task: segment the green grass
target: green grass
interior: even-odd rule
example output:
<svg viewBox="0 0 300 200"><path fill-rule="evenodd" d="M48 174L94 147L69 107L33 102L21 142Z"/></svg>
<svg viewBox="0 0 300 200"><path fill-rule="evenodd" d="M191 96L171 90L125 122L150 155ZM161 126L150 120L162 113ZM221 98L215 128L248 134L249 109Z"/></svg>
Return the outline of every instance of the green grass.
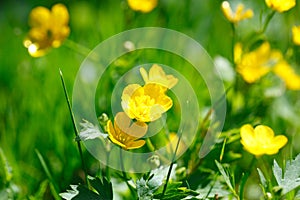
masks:
<svg viewBox="0 0 300 200"><path fill-rule="evenodd" d="M59 67L64 74L67 89L71 98L76 74L82 62L87 55L83 55L81 50L72 49L65 45L51 51L42 58L31 58L22 43L29 29L27 22L30 10L36 6L41 5L51 7L55 1L27 1L25 2L5 2L0 4L0 28L1 32L0 43L1 47L0 54L0 146L13 170L13 181L19 188L18 198L22 199L37 192L42 182L48 178L37 155L35 149L40 152L60 192L65 191L69 185L84 182L83 172L71 120L60 79L59 72ZM145 14L134 12L127 7L126 1L62 1L69 8L71 33L68 39L77 43L88 49L93 49L98 44L111 36L126 30L139 27L155 26L173 29L186 34L202 44L212 58L218 55L230 58L231 54L231 27L224 17L220 9L221 1L202 1L190 0L177 2L169 0L160 0L158 6L153 12ZM270 125L276 133L286 133L290 140L289 146L276 158L290 158L300 151L298 146L300 125L298 124L299 114L299 92L287 91L282 97L268 98L261 98L261 94L264 90L264 85L269 85L267 81L249 88L238 76L235 91L228 91L228 107L224 130L238 128L245 123L257 124L262 123ZM172 57L166 58L159 52L144 51L142 56L133 61L133 65L126 65L125 70L112 65L103 88L99 84L97 95L104 99L97 109L99 115L103 112L111 114L109 108L110 100L100 95L109 95L116 81L109 77L112 73L117 77L137 63L164 61L178 69L187 68L181 72L193 83L198 79L193 75L195 71L181 59ZM273 46L287 52L290 39L290 29L293 24L299 24L300 9L299 5L290 12L275 15L264 37L269 38ZM237 30L239 40L244 40L252 29L260 25L259 19L260 11L267 9L263 1L245 2L247 6L252 6L255 10L255 17L250 21L241 22ZM84 157L89 169L89 173L94 175L98 173L98 162L84 149ZM199 104L202 108L210 104L207 91L198 92ZM287 113L276 112L277 105L287 108ZM293 62L299 74L299 60L296 55ZM195 90L204 86L203 82L193 84ZM43 198L52 200L52 195L48 191ZM299 55L299 47L294 47L294 53ZM240 143L231 147L241 150ZM241 99L237 103L236 94L241 94ZM245 163L246 159L241 159L239 163ZM226 88L231 85L226 82ZM130 56L124 59L131 60Z"/></svg>

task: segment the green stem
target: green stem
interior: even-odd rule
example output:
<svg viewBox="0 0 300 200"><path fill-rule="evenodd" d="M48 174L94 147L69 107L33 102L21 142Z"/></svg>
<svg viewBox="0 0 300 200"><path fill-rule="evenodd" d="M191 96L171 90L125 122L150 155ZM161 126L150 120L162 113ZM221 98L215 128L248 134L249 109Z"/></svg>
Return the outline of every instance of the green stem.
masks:
<svg viewBox="0 0 300 200"><path fill-rule="evenodd" d="M175 150L173 155L171 164L169 168L167 176L166 183L164 186L163 191L161 197L162 199L167 189L167 187L171 174L174 163L175 165L175 160L179 145L182 135L182 130L181 130L179 135Z"/></svg>
<svg viewBox="0 0 300 200"><path fill-rule="evenodd" d="M135 194L135 192L132 187L128 182L127 173L126 175L125 170L123 158L122 152L123 150L120 146L120 161L121 169L123 177L124 178L127 185L130 190L132 196L133 195Z"/></svg>
<svg viewBox="0 0 300 200"><path fill-rule="evenodd" d="M106 152L106 157L107 155L106 162L106 166L105 171L107 180L110 181L110 175L109 164L109 160L110 152Z"/></svg>
<svg viewBox="0 0 300 200"><path fill-rule="evenodd" d="M94 60L97 61L99 60L99 56L93 53L92 50L86 47L71 40L67 39L64 41L64 45L70 49L73 50L78 53L84 56L90 56L88 57Z"/></svg>
<svg viewBox="0 0 300 200"><path fill-rule="evenodd" d="M54 180L46 163L43 157L37 148L36 150L35 148L35 151L42 166L50 182L51 185L52 183L53 188L52 193L55 199L60 199L59 192L58 192L59 190L57 185Z"/></svg>
<svg viewBox="0 0 300 200"><path fill-rule="evenodd" d="M269 24L269 23L275 14L276 12L274 9L267 17L264 25L261 31L260 32L260 33L264 33L266 30Z"/></svg>
<svg viewBox="0 0 300 200"><path fill-rule="evenodd" d="M248 179L251 174L252 170L255 165L256 161L256 157L253 156L253 157L250 164L249 169L245 174L243 174L241 182L240 187L239 195L240 199L245 199L243 198L244 194L244 191L245 185Z"/></svg>
<svg viewBox="0 0 300 200"><path fill-rule="evenodd" d="M87 169L85 165L84 159L83 158L83 154L80 142L80 140L77 127L76 128L75 118L72 110L71 105L64 80L62 71L59 68L60 74L60 75L64 92L68 107L72 122L76 140L80 156L82 164L82 167L84 171L86 182L86 183L89 187L88 175L87 174Z"/></svg>
<svg viewBox="0 0 300 200"><path fill-rule="evenodd" d="M232 44L231 57L231 58L233 65L235 63L234 60L234 48L236 40L236 31L235 24L233 23L231 23L232 35L232 42L231 40Z"/></svg>

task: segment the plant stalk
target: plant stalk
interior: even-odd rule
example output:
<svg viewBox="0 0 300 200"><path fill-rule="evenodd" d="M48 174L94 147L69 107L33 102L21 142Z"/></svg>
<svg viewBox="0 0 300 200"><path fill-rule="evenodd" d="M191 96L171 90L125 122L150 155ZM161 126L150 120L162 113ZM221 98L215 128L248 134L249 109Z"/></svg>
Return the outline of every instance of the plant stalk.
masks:
<svg viewBox="0 0 300 200"><path fill-rule="evenodd" d="M88 175L87 174L87 170L83 157L83 153L81 145L79 136L77 127L76 126L75 119L74 115L72 111L71 105L64 80L62 71L59 68L60 74L60 76L62 83L63 88L69 111L72 122L75 135L75 139L77 143L77 145L79 152L82 164L82 167L84 171L86 182L86 183L89 187Z"/></svg>

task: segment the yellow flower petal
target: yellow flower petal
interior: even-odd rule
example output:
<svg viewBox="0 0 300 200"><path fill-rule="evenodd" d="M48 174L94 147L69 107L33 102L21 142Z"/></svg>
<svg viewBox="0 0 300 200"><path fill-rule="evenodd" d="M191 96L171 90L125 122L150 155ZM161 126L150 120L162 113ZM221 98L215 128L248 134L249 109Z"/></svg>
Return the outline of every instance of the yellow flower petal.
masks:
<svg viewBox="0 0 300 200"><path fill-rule="evenodd" d="M131 121L129 117L123 112L119 112L116 116L114 121L114 125L113 126L111 121L110 119L107 123L107 127L108 133L109 138L113 143L118 145L124 149L134 149L139 148L145 144L145 140L137 140L142 137L147 133L148 127L145 123L141 122L135 122L131 123Z"/></svg>
<svg viewBox="0 0 300 200"><path fill-rule="evenodd" d="M68 24L69 20L69 14L67 9L64 5L59 3L60 4L56 4L52 7L51 12L52 22L57 24L58 25L63 26Z"/></svg>
<svg viewBox="0 0 300 200"><path fill-rule="evenodd" d="M235 59L237 67L237 72L242 76L245 81L249 83L253 83L255 82L272 70L272 66L273 67L281 60L283 56L280 52L275 50L271 50L270 45L268 42L263 43L263 44L253 51L247 53L243 53L241 56L242 51L240 46L237 46L235 50L235 55L236 53Z"/></svg>
<svg viewBox="0 0 300 200"><path fill-rule="evenodd" d="M49 25L49 23L48 23L51 17L51 13L50 13L49 9L46 8L41 6L37 6L39 7L34 8L31 12L29 16L29 25L32 27L44 27L44 29L47 29Z"/></svg>
<svg viewBox="0 0 300 200"><path fill-rule="evenodd" d="M247 124L242 126L240 130L241 140L241 144L243 145L245 150L254 155L259 156L266 154L270 155L278 153L279 149L283 147L287 142L288 141L286 137L284 135L274 136L274 132L270 127L262 125L260 125L254 128L249 124Z"/></svg>
<svg viewBox="0 0 300 200"><path fill-rule="evenodd" d="M141 147L146 143L145 140L136 140L138 141L133 141L129 142L126 146L127 149L136 149Z"/></svg>
<svg viewBox="0 0 300 200"><path fill-rule="evenodd" d="M269 7L274 10L279 12L283 12L288 10L292 8L296 5L296 1L294 0L265 0L266 3L268 7Z"/></svg>
<svg viewBox="0 0 300 200"><path fill-rule="evenodd" d="M122 144L124 143L118 142L120 141L116 139L117 137L117 135L116 134L113 126L111 121L110 119L107 123L108 135L110 140L114 143L122 147L122 148L126 148L126 145Z"/></svg>
<svg viewBox="0 0 300 200"><path fill-rule="evenodd" d="M149 76L147 73L145 69L144 68L140 68L140 72L144 81L146 84L151 83L160 84L165 87L169 89L170 89L176 85L178 81L179 80L172 75L166 75L162 68L159 65L155 64L150 68L149 72Z"/></svg>
<svg viewBox="0 0 300 200"><path fill-rule="evenodd" d="M157 5L158 1L156 0L127 0L129 6L132 10L137 11L138 11L146 13L152 11Z"/></svg>
<svg viewBox="0 0 300 200"><path fill-rule="evenodd" d="M292 29L292 37L294 44L299 45L300 45L300 26L293 26Z"/></svg>
<svg viewBox="0 0 300 200"><path fill-rule="evenodd" d="M285 61L281 61L275 66L273 70L275 74L281 78L285 83L287 88L293 90L300 90L300 76L296 74L292 67Z"/></svg>
<svg viewBox="0 0 300 200"><path fill-rule="evenodd" d="M29 19L29 24L31 28L24 42L24 46L28 49L29 54L34 57L38 57L43 55L52 47L56 48L60 46L66 37L68 37L70 30L69 25L68 27L69 16L67 8L62 4L55 4L50 11L49 9L40 6L33 9L30 14Z"/></svg>
<svg viewBox="0 0 300 200"><path fill-rule="evenodd" d="M230 5L228 1L224 1L221 6L221 8L225 17L231 22L233 23L237 23L245 19L252 18L253 16L253 11L250 9L244 11L244 5L239 3L236 9L235 14L232 10Z"/></svg>
<svg viewBox="0 0 300 200"><path fill-rule="evenodd" d="M149 122L158 119L161 115L172 107L173 103L172 99L165 94L166 88L162 86L157 84L149 83L142 87L136 84L131 84L124 88L122 96L122 100L121 104L124 111L129 117L138 121L145 122Z"/></svg>

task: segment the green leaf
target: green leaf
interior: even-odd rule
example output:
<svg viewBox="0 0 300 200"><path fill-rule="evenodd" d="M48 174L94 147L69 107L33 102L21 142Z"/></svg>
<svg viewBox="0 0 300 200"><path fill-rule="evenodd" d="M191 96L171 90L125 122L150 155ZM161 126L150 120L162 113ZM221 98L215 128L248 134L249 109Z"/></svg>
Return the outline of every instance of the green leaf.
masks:
<svg viewBox="0 0 300 200"><path fill-rule="evenodd" d="M277 160L274 160L273 171L274 175L279 186L283 188L282 195L283 195L293 190L299 186L300 186L300 155L299 153L295 159L295 160L288 161L286 164L285 172L281 169L276 161Z"/></svg>
<svg viewBox="0 0 300 200"><path fill-rule="evenodd" d="M4 154L4 153L0 147L0 189L4 187L7 183L9 183L12 178L12 169L9 164Z"/></svg>
<svg viewBox="0 0 300 200"><path fill-rule="evenodd" d="M44 195L47 189L49 183L48 180L43 181L40 185L39 188L39 190L33 195L35 196L30 196L29 199L32 200L39 200L44 198Z"/></svg>
<svg viewBox="0 0 300 200"><path fill-rule="evenodd" d="M148 178L143 177L136 182L137 187L137 191L139 199L152 199L154 194L158 189L159 187L163 185L164 181L166 178L168 172L169 166L162 166L158 168L151 171ZM171 179L173 178L174 180L175 174L176 164L175 164L171 173Z"/></svg>
<svg viewBox="0 0 300 200"><path fill-rule="evenodd" d="M83 122L80 123L81 127L82 127L79 134L80 139L84 141L87 140L93 139L101 137L106 138L108 135L101 132L97 126L88 121L83 119Z"/></svg>
<svg viewBox="0 0 300 200"><path fill-rule="evenodd" d="M180 200L188 196L193 197L197 196L199 193L195 191L188 189L185 187L180 187L182 184L182 182L169 182L165 193L163 197L161 197L162 195L163 187L160 187L153 197L155 198L153 199L168 200Z"/></svg>
<svg viewBox="0 0 300 200"><path fill-rule="evenodd" d="M99 177L93 178L89 177L91 186L96 190L101 198L106 200L113 199L113 192L112 183L110 182L105 178L102 179L102 182Z"/></svg>
<svg viewBox="0 0 300 200"><path fill-rule="evenodd" d="M218 197L226 197L230 196L230 193L227 188L226 185L223 184L218 180L217 179L212 187L209 183L206 187L202 188L200 188L196 190L199 194L197 197L197 198L202 199L206 198L204 197L210 198L214 198L217 193Z"/></svg>
<svg viewBox="0 0 300 200"><path fill-rule="evenodd" d="M258 173L260 180L260 181L264 187L267 187L267 182L262 172L258 167L257 169Z"/></svg>
<svg viewBox="0 0 300 200"><path fill-rule="evenodd" d="M68 200L87 200L85 199L94 200L112 200L113 196L112 183L106 180L105 177L101 182L101 179L97 177L96 178L90 177L88 177L90 181L90 183L93 188L93 190L88 189L86 186L82 185L70 185L70 186L72 190L67 190L67 192L61 193L59 194L63 199Z"/></svg>
<svg viewBox="0 0 300 200"><path fill-rule="evenodd" d="M215 162L220 172L229 188L232 192L236 192L235 191L231 183L230 178L228 174L225 170L223 166L216 160L215 161Z"/></svg>

